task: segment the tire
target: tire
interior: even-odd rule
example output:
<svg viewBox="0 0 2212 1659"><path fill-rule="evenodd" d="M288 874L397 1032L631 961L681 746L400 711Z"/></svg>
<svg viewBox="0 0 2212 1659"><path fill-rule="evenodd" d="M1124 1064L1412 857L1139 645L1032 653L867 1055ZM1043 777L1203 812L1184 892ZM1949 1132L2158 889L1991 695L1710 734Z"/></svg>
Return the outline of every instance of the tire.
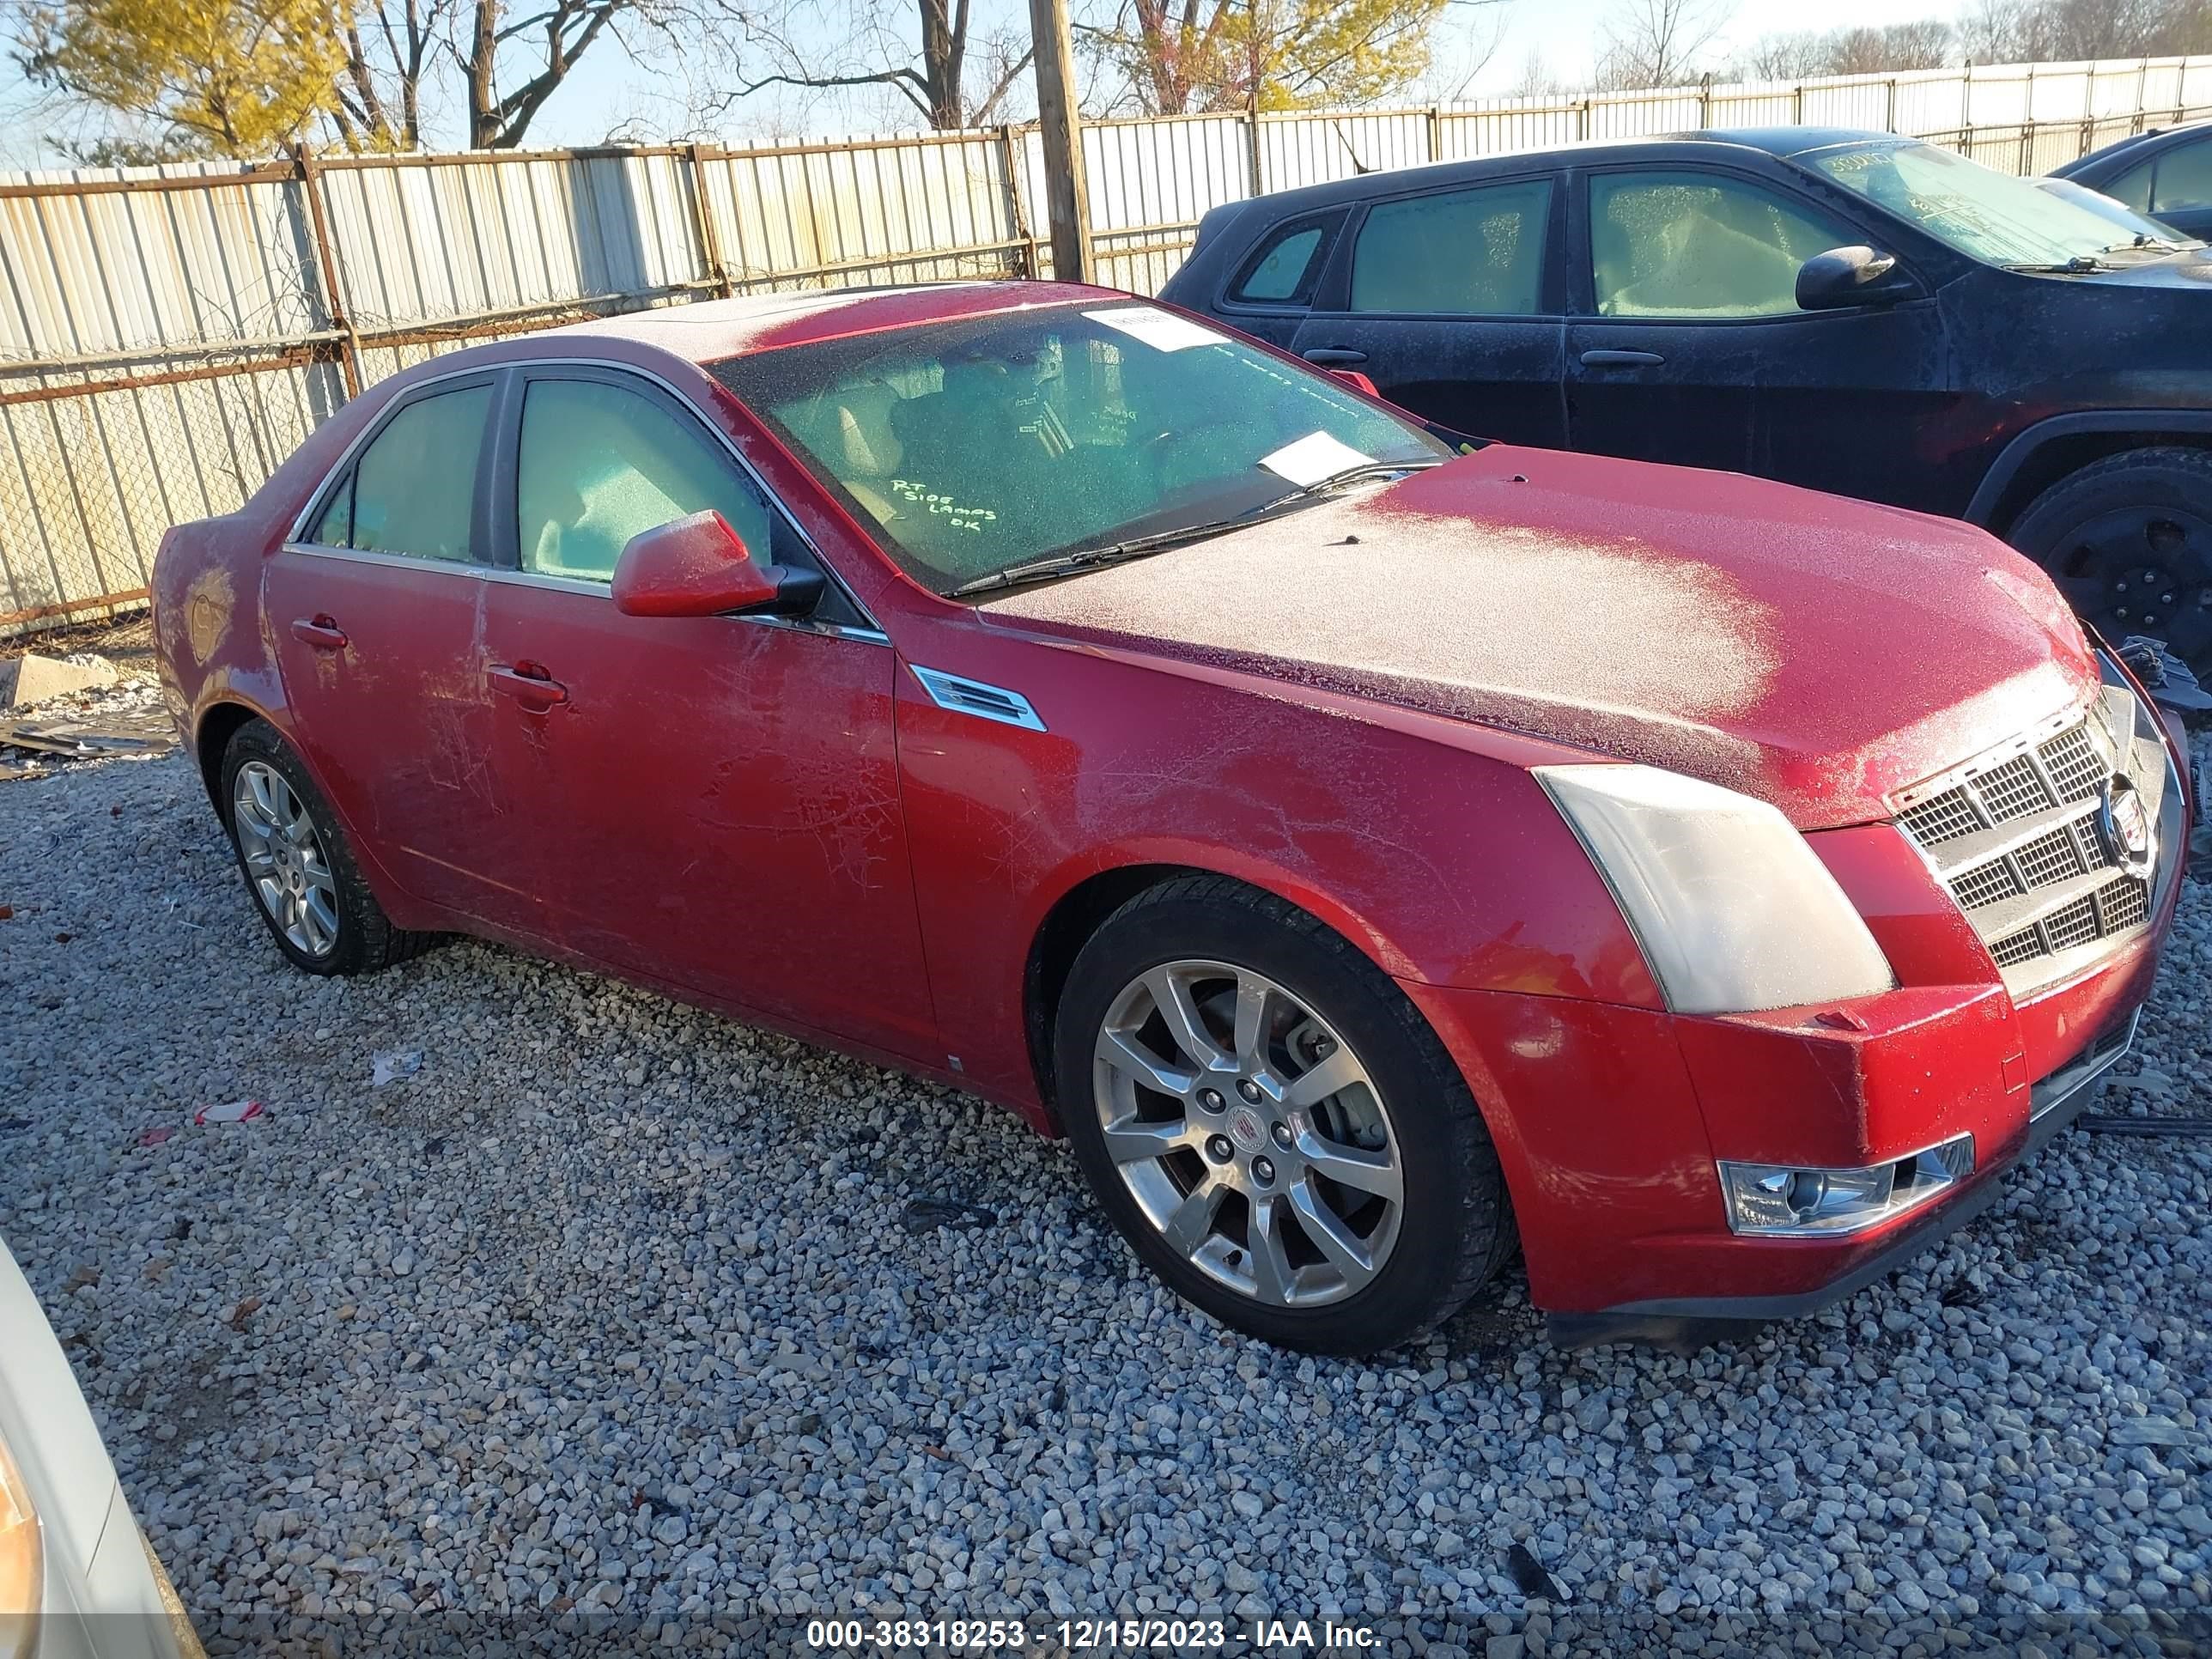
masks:
<svg viewBox="0 0 2212 1659"><path fill-rule="evenodd" d="M1416 1340L1450 1316L1510 1256L1516 1237L1498 1158L1466 1081L1436 1035L1399 988L1364 956L1310 915L1273 896L1224 878L1189 876L1146 890L1110 915L1077 955L1055 1016L1053 1064L1061 1120L1095 1196L1139 1257L1176 1293L1224 1323L1277 1346L1318 1353L1365 1356ZM1176 1041L1163 995L1201 1023L1216 1057L1206 1061ZM1356 1077L1304 1105L1308 1094Z"/></svg>
<svg viewBox="0 0 2212 1659"><path fill-rule="evenodd" d="M226 746L221 772L220 809L250 901L283 954L296 969L319 976L345 976L373 972L416 955L436 937L395 929L363 879L337 817L295 753L271 726L258 718L238 728ZM277 828L305 820L308 839L264 834L258 823ZM303 911L296 902L311 896L319 901ZM254 804L241 805L242 789ZM270 881L279 891L264 896Z"/></svg>
<svg viewBox="0 0 2212 1659"><path fill-rule="evenodd" d="M2044 491L2016 520L2007 539L2049 573L2075 611L2114 644L2130 634L2160 637L2202 679L2212 676L2212 453L2175 446L2127 451L2087 465Z"/></svg>

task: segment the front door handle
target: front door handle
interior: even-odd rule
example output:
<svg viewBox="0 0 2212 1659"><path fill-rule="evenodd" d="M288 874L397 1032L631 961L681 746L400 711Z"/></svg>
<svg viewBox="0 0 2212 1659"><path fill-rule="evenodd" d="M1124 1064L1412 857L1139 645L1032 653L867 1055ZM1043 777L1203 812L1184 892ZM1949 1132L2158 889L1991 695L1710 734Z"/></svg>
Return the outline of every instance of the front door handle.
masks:
<svg viewBox="0 0 2212 1659"><path fill-rule="evenodd" d="M1304 350L1301 355L1305 361L1319 366L1349 366L1360 364L1368 361L1366 353L1355 349L1328 347L1316 347Z"/></svg>
<svg viewBox="0 0 2212 1659"><path fill-rule="evenodd" d="M319 650L337 650L346 647L349 638L329 615L319 613L310 618L295 619L289 626L295 638Z"/></svg>
<svg viewBox="0 0 2212 1659"><path fill-rule="evenodd" d="M1659 366L1666 360L1660 354L1636 349L1599 349L1583 351L1578 359L1583 366L1593 368L1624 368Z"/></svg>
<svg viewBox="0 0 2212 1659"><path fill-rule="evenodd" d="M551 678L541 666L525 661L513 666L494 665L488 670L488 678L494 688L517 700L526 709L542 713L568 701L567 687Z"/></svg>

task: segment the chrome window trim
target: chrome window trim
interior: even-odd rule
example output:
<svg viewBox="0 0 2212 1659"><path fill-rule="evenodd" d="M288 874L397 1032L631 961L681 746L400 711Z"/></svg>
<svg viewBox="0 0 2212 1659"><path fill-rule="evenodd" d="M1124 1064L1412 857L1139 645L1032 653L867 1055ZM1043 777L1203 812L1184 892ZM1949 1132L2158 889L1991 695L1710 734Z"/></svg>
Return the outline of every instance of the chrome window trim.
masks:
<svg viewBox="0 0 2212 1659"><path fill-rule="evenodd" d="M888 635L805 530L787 504L730 437L683 389L654 371L610 359L582 356L550 356L514 360L454 368L425 378L403 395L410 402L418 392L445 381L508 371L550 368L579 368L638 378L658 386L670 396L720 445L816 562L817 567L864 621L860 626L825 623L807 627L802 619L748 617L738 620L800 626L801 629L890 642ZM330 549L308 539L307 530L334 480L351 465L365 445L384 428L394 410L387 409L356 433L316 484L287 532L283 550L331 556L364 553L368 550ZM526 578L532 581L566 585L574 579L546 577L532 572L507 572L472 561L448 562L398 554L386 556L414 566L443 566ZM582 583L581 590L607 593L605 584Z"/></svg>
<svg viewBox="0 0 2212 1659"><path fill-rule="evenodd" d="M426 570L491 583L542 588L606 599L611 598L607 584L534 573L507 570L466 561L445 561L380 550L337 548L287 540L280 548L281 552L311 557L413 570ZM892 641L880 629L775 616L737 614L721 620L784 629L889 647Z"/></svg>

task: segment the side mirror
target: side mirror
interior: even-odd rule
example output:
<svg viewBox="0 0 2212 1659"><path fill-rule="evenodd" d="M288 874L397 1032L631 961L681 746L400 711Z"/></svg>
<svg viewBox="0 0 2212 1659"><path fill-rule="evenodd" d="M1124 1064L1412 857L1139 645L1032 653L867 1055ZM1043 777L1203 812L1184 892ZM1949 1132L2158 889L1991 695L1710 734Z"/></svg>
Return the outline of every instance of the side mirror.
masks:
<svg viewBox="0 0 2212 1659"><path fill-rule="evenodd" d="M1329 370L1333 375L1344 380L1367 395L1380 399L1382 396L1375 382L1363 372L1354 369L1339 368Z"/></svg>
<svg viewBox="0 0 2212 1659"><path fill-rule="evenodd" d="M1861 244L1832 249L1813 256L1800 267L1796 279L1795 297L1800 309L1808 311L1894 303L1920 293L1917 283L1898 265L1894 257Z"/></svg>
<svg viewBox="0 0 2212 1659"><path fill-rule="evenodd" d="M639 533L625 545L612 573L611 596L617 610L627 615L647 617L704 617L732 614L803 615L811 611L821 597L824 580L818 574L756 562L743 541L718 512L709 509Z"/></svg>

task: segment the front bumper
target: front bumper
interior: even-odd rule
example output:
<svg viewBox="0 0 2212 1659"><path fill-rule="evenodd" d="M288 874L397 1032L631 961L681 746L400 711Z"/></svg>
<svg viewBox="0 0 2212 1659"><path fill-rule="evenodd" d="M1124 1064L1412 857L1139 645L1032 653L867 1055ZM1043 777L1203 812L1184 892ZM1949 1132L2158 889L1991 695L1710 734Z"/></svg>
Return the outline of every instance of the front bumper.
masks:
<svg viewBox="0 0 2212 1659"><path fill-rule="evenodd" d="M2138 1007L2118 1028L2031 1089L2030 1122L2026 1138L2004 1162L1979 1172L1966 1189L1872 1235L1880 1242L1855 1265L1815 1289L1785 1294L1659 1298L1594 1313L1547 1314L1548 1334L1556 1346L1571 1350L1631 1340L1688 1352L1731 1337L1745 1335L1766 1322L1808 1316L1887 1276L1990 1207L2002 1194L2003 1173L2031 1156L2066 1127L2100 1094L2108 1072L2130 1048L2141 1014Z"/></svg>
<svg viewBox="0 0 2212 1659"><path fill-rule="evenodd" d="M1995 1201L2008 1172L2073 1120L2122 1049L2100 1046L2129 1030L2150 988L2179 898L2189 815L2180 790L2167 792L2148 922L2133 936L2032 988L2008 986L1975 928L1905 836L1887 824L1825 832L1809 837L1892 962L1897 989L1835 1006L1702 1018L1514 991L1455 989L1401 981L1456 1059L1486 1115L1511 1194L1533 1298L1570 1345L1626 1338L1693 1343L1743 1324L1806 1315L1879 1279ZM1857 1234L1815 1237L1755 1237L1730 1231L1718 1162L1853 1170L1898 1160L1965 1133L1973 1136L1975 1170L1941 1197Z"/></svg>

